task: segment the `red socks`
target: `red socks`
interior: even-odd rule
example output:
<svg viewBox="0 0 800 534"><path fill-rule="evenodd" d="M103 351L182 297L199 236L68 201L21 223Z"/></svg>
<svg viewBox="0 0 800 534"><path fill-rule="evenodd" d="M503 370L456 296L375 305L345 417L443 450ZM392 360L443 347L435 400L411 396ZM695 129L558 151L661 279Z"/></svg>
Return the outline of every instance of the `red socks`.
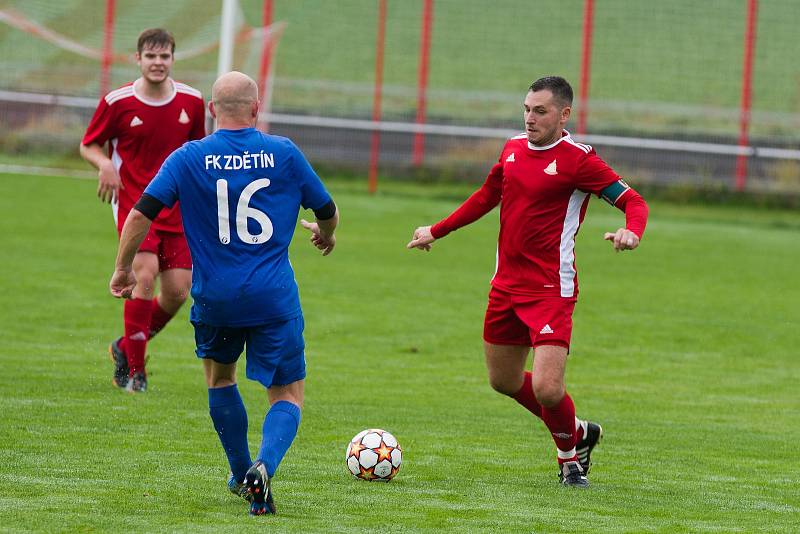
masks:
<svg viewBox="0 0 800 534"><path fill-rule="evenodd" d="M516 401L537 417L542 418L542 408L535 396L532 386L532 374L530 371L526 371L524 375L524 379L522 387L520 389L513 397Z"/></svg>
<svg viewBox="0 0 800 534"><path fill-rule="evenodd" d="M542 418L552 435L558 449L558 455L559 463L577 459L576 450L577 436L576 427L575 408L571 398L566 392L561 401L553 408L542 407Z"/></svg>
<svg viewBox="0 0 800 534"><path fill-rule="evenodd" d="M577 443L583 437L584 431L580 421L576 418L574 405L572 400L567 393L557 406L550 408L543 407L536 398L532 386L532 372L525 371L523 385L517 393L512 397L520 404L533 414L542 419L551 433L559 451L559 463L576 459L575 448Z"/></svg>
<svg viewBox="0 0 800 534"><path fill-rule="evenodd" d="M152 308L151 306L152 313L149 328L149 339L152 339L156 334L162 330L167 323L171 320L173 316L160 307L157 297L152 300Z"/></svg>
<svg viewBox="0 0 800 534"><path fill-rule="evenodd" d="M131 376L137 372L144 372L144 364L145 354L152 313L152 301L143 299L127 299L124 304L124 348L128 361Z"/></svg>

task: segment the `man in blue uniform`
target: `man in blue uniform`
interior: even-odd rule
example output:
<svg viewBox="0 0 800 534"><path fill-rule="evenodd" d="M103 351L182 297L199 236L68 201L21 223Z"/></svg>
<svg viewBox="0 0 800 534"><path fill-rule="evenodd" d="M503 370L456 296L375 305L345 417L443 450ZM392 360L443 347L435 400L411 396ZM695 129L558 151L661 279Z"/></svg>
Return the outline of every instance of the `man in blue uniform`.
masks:
<svg viewBox="0 0 800 534"><path fill-rule="evenodd" d="M300 207L315 211L316 222L301 221L302 226L311 232L311 242L326 255L334 249L338 210L324 186L299 149L289 139L263 134L254 128L258 111L257 84L243 73L233 72L221 76L213 86L209 111L217 119L218 131L202 140L188 142L169 156L130 214L123 229L110 290L115 297L129 298L136 283L132 268L132 260L151 223L162 208L180 201L185 232L193 260L191 321L195 329L197 356L203 360L208 390L210 414L231 467L228 489L250 501L250 514L257 515L275 512L270 483L280 462L297 433L304 392L305 367L302 311L288 251ZM236 384L236 362L246 345L246 376L266 386L270 405L262 426L262 444L253 463L247 445L247 415Z"/></svg>

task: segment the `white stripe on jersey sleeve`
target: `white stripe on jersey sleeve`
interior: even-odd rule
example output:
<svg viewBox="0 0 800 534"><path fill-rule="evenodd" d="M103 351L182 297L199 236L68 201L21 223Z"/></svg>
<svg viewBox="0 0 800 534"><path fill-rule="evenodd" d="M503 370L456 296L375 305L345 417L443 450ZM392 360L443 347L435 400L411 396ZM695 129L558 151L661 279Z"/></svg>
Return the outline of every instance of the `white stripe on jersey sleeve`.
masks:
<svg viewBox="0 0 800 534"><path fill-rule="evenodd" d="M562 297L573 297L575 292L575 285L576 271L574 267L574 258L575 239L580 223L580 213L582 205L588 194L579 190L575 190L569 200L562 231L560 243L560 289Z"/></svg>
<svg viewBox="0 0 800 534"><path fill-rule="evenodd" d="M196 97L202 100L202 95L200 91L192 87L180 82L175 82L176 91L182 93L191 95Z"/></svg>
<svg viewBox="0 0 800 534"><path fill-rule="evenodd" d="M129 86L126 86L111 92L106 95L105 100L108 105L110 105L117 101L130 96L134 95L133 85Z"/></svg>
<svg viewBox="0 0 800 534"><path fill-rule="evenodd" d="M588 154L591 150L591 146L575 142L571 137L572 136L564 136L566 137L562 138L572 145L577 147L583 151L583 152Z"/></svg>

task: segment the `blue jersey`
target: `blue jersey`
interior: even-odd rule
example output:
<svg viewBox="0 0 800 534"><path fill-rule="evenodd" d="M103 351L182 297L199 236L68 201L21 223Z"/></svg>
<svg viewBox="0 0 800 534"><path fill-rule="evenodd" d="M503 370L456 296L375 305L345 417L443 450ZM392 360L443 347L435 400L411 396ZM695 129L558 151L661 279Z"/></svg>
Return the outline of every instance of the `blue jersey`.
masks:
<svg viewBox="0 0 800 534"><path fill-rule="evenodd" d="M168 206L180 200L183 225L193 261L191 321L216 326L251 326L292 319L301 313L297 286L288 254L300 207L316 210L329 203L331 198L321 181L299 149L289 139L264 134L253 128L236 130L219 130L204 139L187 143L169 156L145 192Z"/></svg>

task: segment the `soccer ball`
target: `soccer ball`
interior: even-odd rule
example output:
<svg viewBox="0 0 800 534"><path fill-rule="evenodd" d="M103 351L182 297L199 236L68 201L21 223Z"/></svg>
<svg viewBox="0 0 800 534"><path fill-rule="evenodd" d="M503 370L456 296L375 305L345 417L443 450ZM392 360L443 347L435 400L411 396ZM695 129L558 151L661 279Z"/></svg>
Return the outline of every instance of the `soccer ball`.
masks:
<svg viewBox="0 0 800 534"><path fill-rule="evenodd" d="M390 433L381 429L367 429L357 434L348 444L345 457L347 466L351 474L360 479L370 481L375 480L388 482L396 475L400 468L402 457L402 451L395 437Z"/></svg>

